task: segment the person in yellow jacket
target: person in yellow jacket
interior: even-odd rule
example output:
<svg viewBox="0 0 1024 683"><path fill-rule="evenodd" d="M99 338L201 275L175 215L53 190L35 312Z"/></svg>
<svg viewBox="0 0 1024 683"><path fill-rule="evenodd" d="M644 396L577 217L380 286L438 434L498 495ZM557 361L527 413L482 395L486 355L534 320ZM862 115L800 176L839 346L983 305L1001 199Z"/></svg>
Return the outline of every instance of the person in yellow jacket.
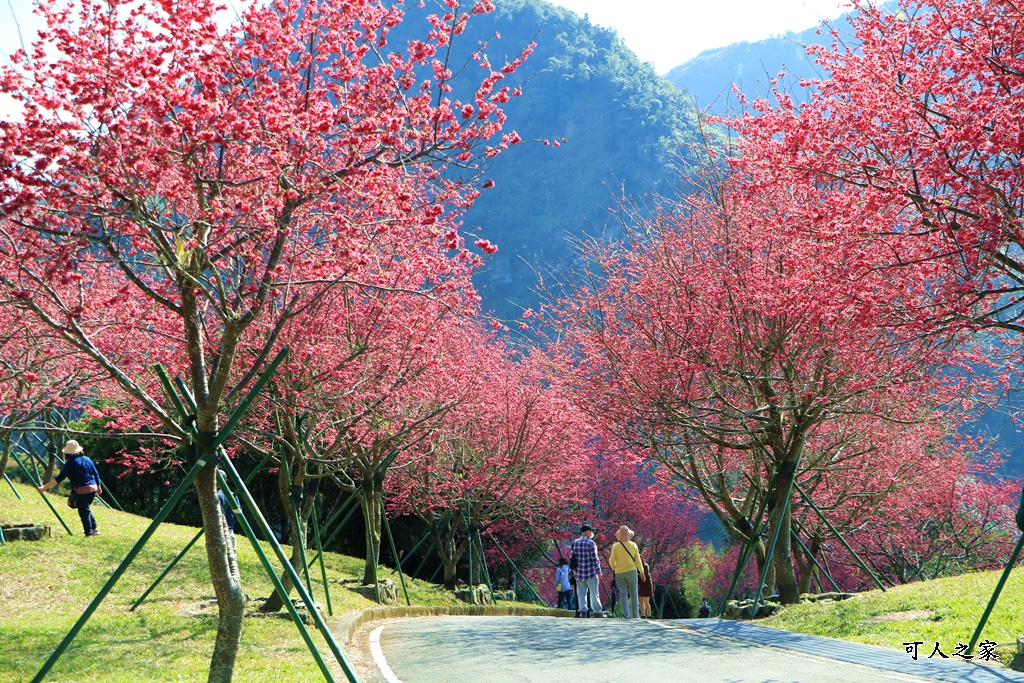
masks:
<svg viewBox="0 0 1024 683"><path fill-rule="evenodd" d="M631 540L635 534L627 525L621 525L615 533L617 541L612 548L609 563L612 570L622 598L623 613L626 619L639 618L638 599L638 579L646 580L643 563L641 559L638 546Z"/></svg>

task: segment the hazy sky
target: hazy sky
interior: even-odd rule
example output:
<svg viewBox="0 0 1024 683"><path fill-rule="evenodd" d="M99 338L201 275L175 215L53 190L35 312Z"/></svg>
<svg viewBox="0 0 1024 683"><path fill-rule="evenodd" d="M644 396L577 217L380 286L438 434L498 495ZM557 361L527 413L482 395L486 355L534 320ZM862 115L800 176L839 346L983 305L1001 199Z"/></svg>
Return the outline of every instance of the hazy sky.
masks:
<svg viewBox="0 0 1024 683"><path fill-rule="evenodd" d="M849 3L844 0L550 0L556 4L581 14L588 14L592 23L616 29L619 35L643 62L652 62L659 73L663 73L695 56L705 49L727 45L734 42L758 40L789 31L801 31L828 19L839 17Z"/></svg>
<svg viewBox="0 0 1024 683"><path fill-rule="evenodd" d="M799 31L841 14L844 0L553 0L557 4L580 14L588 14L593 23L615 29L625 42L643 61L652 62L659 73L664 73L707 49L745 40L757 40L790 30ZM13 14L21 25L26 42L30 41L38 25L31 13L32 0L7 0L0 4L0 53L9 54L18 46L16 23L11 20Z"/></svg>

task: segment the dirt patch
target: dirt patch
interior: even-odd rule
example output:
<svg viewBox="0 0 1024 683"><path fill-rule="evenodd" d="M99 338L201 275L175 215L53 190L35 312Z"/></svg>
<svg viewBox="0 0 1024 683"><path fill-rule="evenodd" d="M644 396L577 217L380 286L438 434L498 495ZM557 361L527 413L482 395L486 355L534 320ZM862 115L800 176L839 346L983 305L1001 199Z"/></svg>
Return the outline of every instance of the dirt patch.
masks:
<svg viewBox="0 0 1024 683"><path fill-rule="evenodd" d="M908 610L869 617L863 620L865 623L878 623L917 620L926 620L930 621L935 620L935 612L931 610L917 609L919 610Z"/></svg>
<svg viewBox="0 0 1024 683"><path fill-rule="evenodd" d="M365 623L356 628L351 635L351 639L344 651L348 661L363 683L384 683L385 679L373 658L369 642L370 635L376 628L401 621L398 619L385 619Z"/></svg>

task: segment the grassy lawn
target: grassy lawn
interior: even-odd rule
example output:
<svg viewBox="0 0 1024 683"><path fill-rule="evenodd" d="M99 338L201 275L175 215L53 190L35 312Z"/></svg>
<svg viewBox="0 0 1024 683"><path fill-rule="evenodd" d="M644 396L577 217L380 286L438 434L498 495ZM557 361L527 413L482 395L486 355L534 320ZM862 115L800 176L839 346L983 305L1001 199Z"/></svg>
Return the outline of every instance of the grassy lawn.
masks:
<svg viewBox="0 0 1024 683"><path fill-rule="evenodd" d="M786 607L774 617L757 622L765 626L837 638L902 650L904 642L924 641L922 658L930 655L937 641L943 653L950 655L958 642L968 644L1002 573L997 571L975 573L890 588L885 592L871 591L839 603L830 602ZM1018 567L1011 574L979 640L989 640L1000 644L1015 643L1018 634L1024 633L1024 569ZM1015 652L1015 646L997 648L1001 662L1008 664Z"/></svg>
<svg viewBox="0 0 1024 683"><path fill-rule="evenodd" d="M130 683L146 681L204 681L216 631L216 617L190 615L189 609L213 597L201 539L136 611L128 609L197 532L195 528L163 524L47 676L47 681ZM146 527L149 519L93 506L101 535L85 539L76 512L66 507L62 495L49 497L74 534L69 537L34 488L16 485L24 500L17 499L6 482L0 481L0 522L37 522L53 526L53 538L43 542L10 542L0 548L0 682L30 681ZM241 682L324 680L293 623L276 619L246 619L235 678ZM269 595L273 588L250 544L238 536L239 562L246 592L253 597ZM423 581L410 583L410 599L417 605L459 605L453 595ZM327 553L325 559L329 580L355 578L363 560ZM377 605L332 582L331 597L334 614ZM325 604L318 563L310 571L315 600ZM309 626L326 661L333 662L330 652L313 626Z"/></svg>

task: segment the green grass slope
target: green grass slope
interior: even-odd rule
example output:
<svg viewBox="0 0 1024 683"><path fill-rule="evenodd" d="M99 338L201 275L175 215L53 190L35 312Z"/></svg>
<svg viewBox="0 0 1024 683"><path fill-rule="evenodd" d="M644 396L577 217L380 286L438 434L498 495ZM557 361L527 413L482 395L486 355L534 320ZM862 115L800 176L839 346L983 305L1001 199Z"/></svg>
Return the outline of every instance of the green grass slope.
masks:
<svg viewBox="0 0 1024 683"><path fill-rule="evenodd" d="M213 596L201 540L134 613L128 609L197 532L195 528L163 524L48 675L47 681L138 683L142 681L204 681L216 632L216 617L190 615L190 609ZM151 521L146 518L94 506L101 535L86 539L77 516L58 494L49 498L75 535L69 536L33 488L17 485L23 499L19 501L6 483L0 480L0 522L33 522L53 526L53 538L40 542L14 541L0 547L0 682L30 681ZM246 619L235 678L245 682L314 681L324 679L291 621L275 619ZM239 562L245 591L253 597L268 595L273 588L251 546L239 535ZM410 583L410 599L417 605L459 605L453 595L423 581ZM325 559L329 581L355 577L362 567L363 560L327 553ZM332 582L331 597L334 615L377 605ZM325 604L323 587L318 568L310 573L316 601ZM321 637L310 627L326 661L333 661Z"/></svg>
<svg viewBox="0 0 1024 683"><path fill-rule="evenodd" d="M920 657L928 657L937 641L943 654L951 655L957 643L969 643L1002 572L977 572L959 576L909 584L880 591L865 592L845 601L816 603L788 606L776 615L758 623L766 626L881 646L903 651L903 642L922 641ZM1008 665L1014 654L1017 636L1024 632L1024 570L1018 567L1012 572L988 621L980 639L999 643L1000 662Z"/></svg>

